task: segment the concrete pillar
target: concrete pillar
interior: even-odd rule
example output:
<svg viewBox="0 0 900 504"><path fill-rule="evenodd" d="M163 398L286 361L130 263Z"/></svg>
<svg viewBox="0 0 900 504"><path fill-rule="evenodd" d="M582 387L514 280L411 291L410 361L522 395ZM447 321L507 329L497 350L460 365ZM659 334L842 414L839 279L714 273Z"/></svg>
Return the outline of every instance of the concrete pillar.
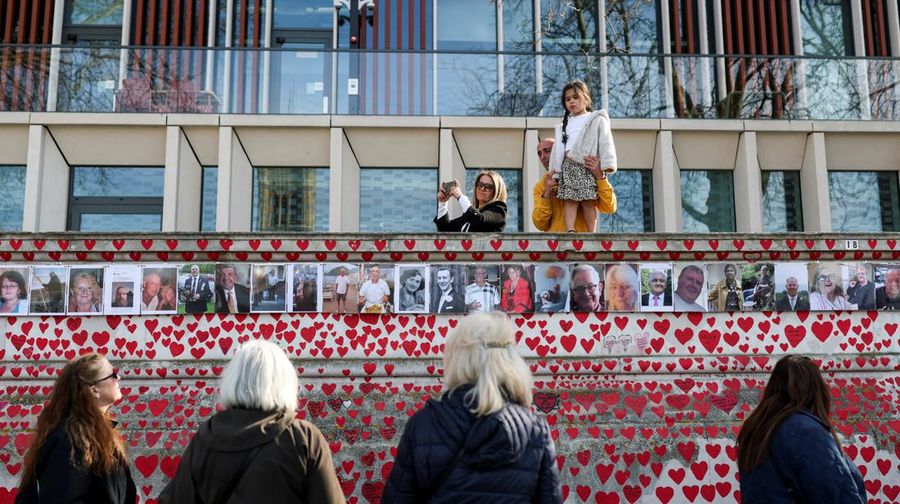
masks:
<svg viewBox="0 0 900 504"><path fill-rule="evenodd" d="M814 131L807 136L806 145L801 172L801 187L804 231L811 232L831 232L831 219L829 189L824 133Z"/></svg>
<svg viewBox="0 0 900 504"><path fill-rule="evenodd" d="M676 232L680 229L681 221L681 213L680 172L676 163L674 153L672 135L672 131L659 131L657 135L656 149L652 174L655 232Z"/></svg>
<svg viewBox="0 0 900 504"><path fill-rule="evenodd" d="M526 130L525 137L523 159L522 193L523 211L523 221L522 229L527 232L537 232L538 230L534 225L531 216L534 208L533 189L534 185L538 183L544 173L544 169L536 153L540 139L538 130Z"/></svg>
<svg viewBox="0 0 900 504"><path fill-rule="evenodd" d="M216 231L221 232L247 232L251 230L252 193L253 167L236 133L232 127L221 127L219 139L219 163L218 174Z"/></svg>
<svg viewBox="0 0 900 504"><path fill-rule="evenodd" d="M198 232L200 228L200 217L202 197L202 166L181 128L177 126L167 126L162 228L162 232Z"/></svg>
<svg viewBox="0 0 900 504"><path fill-rule="evenodd" d="M736 161L733 174L736 223L736 231L740 233L754 233L763 231L762 216L762 199L761 176L757 152L756 132L743 132L740 137Z"/></svg>
<svg viewBox="0 0 900 504"><path fill-rule="evenodd" d="M67 225L70 167L48 129L40 125L29 125L26 177L22 228L23 232L45 232L66 231Z"/></svg>
<svg viewBox="0 0 900 504"><path fill-rule="evenodd" d="M330 187L329 210L329 232L359 232L360 167L358 161L344 133L342 128L331 128L330 147Z"/></svg>
<svg viewBox="0 0 900 504"><path fill-rule="evenodd" d="M439 145L439 182L455 179L459 181L461 191L465 194L470 194L472 191L467 191L466 182L466 168L455 139L453 135L453 129L443 128L440 130ZM452 219L462 215L459 206L451 203L448 207L449 217Z"/></svg>

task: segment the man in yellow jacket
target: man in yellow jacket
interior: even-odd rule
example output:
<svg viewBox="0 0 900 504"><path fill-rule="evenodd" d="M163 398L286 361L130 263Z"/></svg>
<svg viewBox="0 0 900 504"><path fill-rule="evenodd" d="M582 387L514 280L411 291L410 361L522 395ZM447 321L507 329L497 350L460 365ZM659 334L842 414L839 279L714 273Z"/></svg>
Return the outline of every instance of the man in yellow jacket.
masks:
<svg viewBox="0 0 900 504"><path fill-rule="evenodd" d="M567 231L564 213L564 202L556 197L558 181L550 176L548 171L534 187L533 192L534 207L532 214L532 221L539 231L564 233ZM591 156L585 160L585 167L592 172L597 180L597 196L596 205L598 213L611 214L617 210L617 199L614 191L606 176L600 171L599 160L595 157ZM545 170L549 167L550 157L555 140L551 138L545 138L539 143L537 153ZM581 233L588 232L592 228L585 221L580 211L575 220L575 231Z"/></svg>

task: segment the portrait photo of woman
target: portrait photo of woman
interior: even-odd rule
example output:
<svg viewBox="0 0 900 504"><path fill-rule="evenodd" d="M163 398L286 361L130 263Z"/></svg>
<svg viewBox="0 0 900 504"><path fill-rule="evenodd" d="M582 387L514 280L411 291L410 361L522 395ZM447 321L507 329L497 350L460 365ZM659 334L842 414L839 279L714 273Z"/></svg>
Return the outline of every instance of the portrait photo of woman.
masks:
<svg viewBox="0 0 900 504"><path fill-rule="evenodd" d="M0 287L2 287L2 291L0 291L0 316L7 315L24 314L28 313L28 309L26 281L28 271L27 268L10 269L0 270Z"/></svg>
<svg viewBox="0 0 900 504"><path fill-rule="evenodd" d="M428 282L427 265L416 265L414 266L399 266L395 303L398 313L423 313L427 312L428 302Z"/></svg>
<svg viewBox="0 0 900 504"><path fill-rule="evenodd" d="M79 314L102 313L102 304L103 294L101 286L103 279L103 268L72 268L70 272L69 293L69 297L67 305L67 312L70 314Z"/></svg>

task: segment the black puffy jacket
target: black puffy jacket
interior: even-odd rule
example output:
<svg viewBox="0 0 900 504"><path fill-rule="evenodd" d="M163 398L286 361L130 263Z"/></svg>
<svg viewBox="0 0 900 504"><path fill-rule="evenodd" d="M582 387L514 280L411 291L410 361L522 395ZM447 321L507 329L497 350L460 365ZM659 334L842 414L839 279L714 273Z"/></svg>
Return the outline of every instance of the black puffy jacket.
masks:
<svg viewBox="0 0 900 504"><path fill-rule="evenodd" d="M445 394L440 401L431 400L409 420L401 439L392 471L387 482L382 500L385 504L423 502L460 504L469 503L562 503L562 498L555 449L546 421L523 406L508 403L500 412L484 417L476 417L464 403L465 394L472 386L460 386L451 394ZM441 477L448 469L461 448L462 455L454 468L440 481Z"/></svg>

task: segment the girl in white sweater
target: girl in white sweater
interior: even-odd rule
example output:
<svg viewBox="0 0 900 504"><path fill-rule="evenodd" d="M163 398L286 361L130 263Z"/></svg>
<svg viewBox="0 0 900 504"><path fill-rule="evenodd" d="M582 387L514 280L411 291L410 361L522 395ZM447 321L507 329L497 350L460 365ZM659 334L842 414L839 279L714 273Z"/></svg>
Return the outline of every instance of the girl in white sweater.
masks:
<svg viewBox="0 0 900 504"><path fill-rule="evenodd" d="M592 111L592 98L588 86L579 79L565 85L562 94L562 103L565 110L563 121L556 128L556 140L550 162L550 168L555 172L554 177L559 179L557 197L565 202L565 221L568 232L574 232L575 222L579 207L591 233L596 230L597 213L595 200L597 199L597 180L617 171L616 154L607 113L603 110ZM585 167L592 164L593 169Z"/></svg>

